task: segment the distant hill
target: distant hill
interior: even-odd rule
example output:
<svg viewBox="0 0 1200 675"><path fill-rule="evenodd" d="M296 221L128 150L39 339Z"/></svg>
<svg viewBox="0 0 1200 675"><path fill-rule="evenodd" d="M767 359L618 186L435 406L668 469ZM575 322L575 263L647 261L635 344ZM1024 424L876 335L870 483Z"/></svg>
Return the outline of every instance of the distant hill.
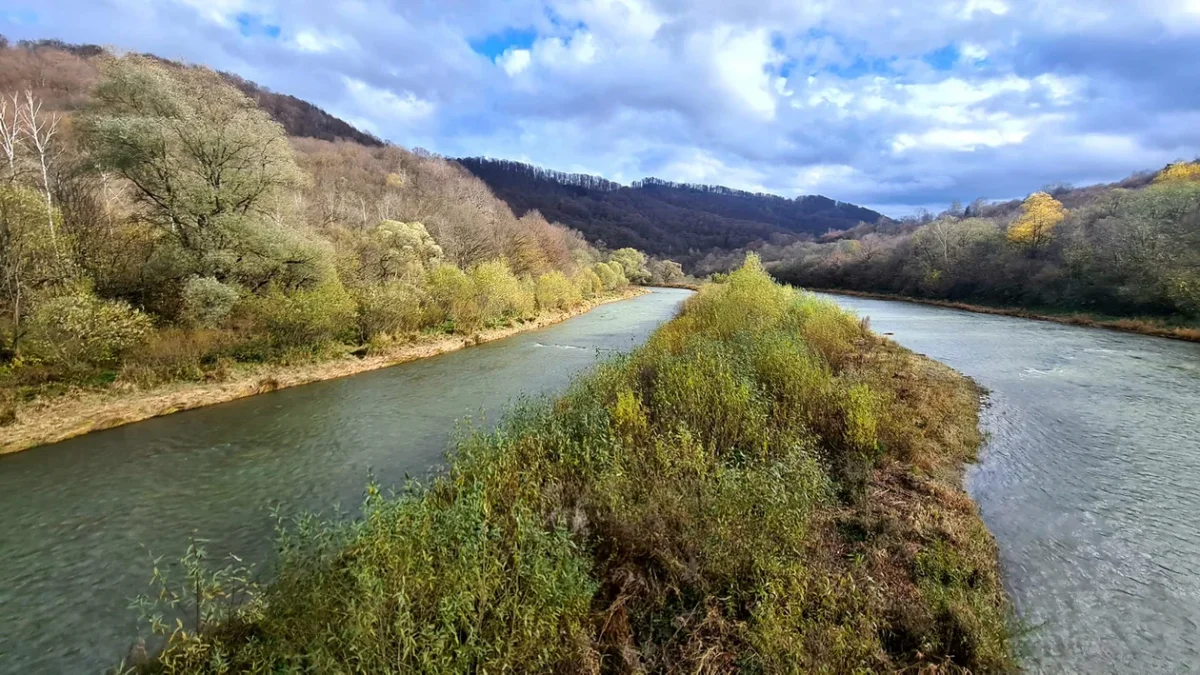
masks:
<svg viewBox="0 0 1200 675"><path fill-rule="evenodd" d="M804 196L793 199L768 194L747 192L719 186L681 184L648 177L627 187L599 177L546 170L523 163L485 158L464 158L457 161L482 180L519 215L535 209L547 218L580 230L590 241L599 241L612 248L632 246L653 254L667 256L689 262L710 251L738 249L762 242L780 243L852 227L861 222L875 223L885 216L869 209L821 196Z"/></svg>

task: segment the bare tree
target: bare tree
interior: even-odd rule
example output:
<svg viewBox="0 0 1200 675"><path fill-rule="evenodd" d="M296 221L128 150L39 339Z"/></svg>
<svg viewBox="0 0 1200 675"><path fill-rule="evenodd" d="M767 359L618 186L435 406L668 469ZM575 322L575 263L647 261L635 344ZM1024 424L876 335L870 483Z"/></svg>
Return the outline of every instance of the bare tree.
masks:
<svg viewBox="0 0 1200 675"><path fill-rule="evenodd" d="M9 180L13 181L16 177L16 152L20 138L20 105L17 93L13 93L10 97L0 97L0 149L3 153L9 168Z"/></svg>
<svg viewBox="0 0 1200 675"><path fill-rule="evenodd" d="M42 114L42 102L34 96L32 90L25 90L25 105L19 108L21 125L25 141L36 157L39 165L41 177L41 186L45 198L48 224L52 244L57 254L57 239L53 213L52 187L50 180L51 167L57 158L57 151L54 144L54 138L57 134L60 117L57 113Z"/></svg>

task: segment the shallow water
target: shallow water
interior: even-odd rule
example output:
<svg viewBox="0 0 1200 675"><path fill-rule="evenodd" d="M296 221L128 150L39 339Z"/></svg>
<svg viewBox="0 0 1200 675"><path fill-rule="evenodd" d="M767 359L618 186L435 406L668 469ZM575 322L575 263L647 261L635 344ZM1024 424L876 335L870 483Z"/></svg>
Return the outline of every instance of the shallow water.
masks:
<svg viewBox="0 0 1200 675"><path fill-rule="evenodd" d="M216 557L232 551L251 561L267 560L271 550L271 507L278 505L287 513L327 508L335 502L354 509L371 472L382 485L403 483L405 475L421 476L441 461L456 420L484 411L492 418L516 397L558 391L599 356L636 347L660 323L672 317L689 291L660 288L650 295L603 306L565 323L465 350L342 379L323 382L159 418L0 458L0 673L53 673L96 672L118 661L141 629L128 600L147 589L151 566L143 546L170 559L181 555L191 534L211 540L206 548Z"/></svg>
<svg viewBox="0 0 1200 675"><path fill-rule="evenodd" d="M950 365L991 390L982 425L991 436L979 465L969 471L966 485L998 543L1006 582L1029 633L1022 641L1025 667L1032 672L1121 673L1200 672L1200 344L910 304L838 296L840 304L870 318L873 330L890 333L898 343Z"/></svg>

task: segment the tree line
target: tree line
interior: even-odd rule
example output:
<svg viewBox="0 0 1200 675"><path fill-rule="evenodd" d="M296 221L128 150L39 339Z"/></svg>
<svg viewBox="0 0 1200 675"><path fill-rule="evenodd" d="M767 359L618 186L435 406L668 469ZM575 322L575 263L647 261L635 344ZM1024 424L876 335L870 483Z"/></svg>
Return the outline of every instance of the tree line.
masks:
<svg viewBox="0 0 1200 675"><path fill-rule="evenodd" d="M0 97L0 390L7 399L53 393L73 385L154 384L170 380L224 378L241 363L292 362L336 356L357 349L380 349L421 332L469 332L531 318L537 312L567 309L633 282L678 281L680 267L634 250L601 251L578 234L531 211L517 218L484 184L452 161L399 148L290 137L272 115L218 73L138 55L99 55L85 62L66 52L36 54L3 48L0 59L25 64L18 86ZM42 69L59 62L74 70Z"/></svg>
<svg viewBox="0 0 1200 675"><path fill-rule="evenodd" d="M1139 174L1119 184L1076 189L1060 185L1033 194L1023 201L998 204L976 203L965 209L957 204L937 216L928 215L885 227L866 225L830 233L818 241L765 248L761 251L778 279L810 287L892 293L922 298L1124 317L1141 316L1187 322L1200 318L1200 164L1180 161L1157 173ZM720 261L709 260L709 266L720 267Z"/></svg>
<svg viewBox="0 0 1200 675"><path fill-rule="evenodd" d="M517 213L535 210L582 232L589 240L613 247L628 246L681 261L688 270L710 253L730 252L767 243L781 244L810 239L831 229L846 229L861 221L876 222L884 216L871 210L820 196L804 196L793 199L714 186L677 183L654 178L640 180L627 187L595 176L557 172L512 161L476 157L456 160L482 180Z"/></svg>

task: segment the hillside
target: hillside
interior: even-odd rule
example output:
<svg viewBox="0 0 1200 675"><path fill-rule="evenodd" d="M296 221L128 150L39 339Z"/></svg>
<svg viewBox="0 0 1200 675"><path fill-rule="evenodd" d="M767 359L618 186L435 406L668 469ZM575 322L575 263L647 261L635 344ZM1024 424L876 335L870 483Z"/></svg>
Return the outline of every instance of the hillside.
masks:
<svg viewBox="0 0 1200 675"><path fill-rule="evenodd" d="M1139 172L1119 182L1082 187L1052 186L1023 200L989 203L978 201L965 208L954 207L940 214L881 226L864 226L832 233L816 241L762 247L760 252L777 278L801 286L907 296L927 300L956 302L1049 315L1083 313L1076 321L1141 318L1144 324L1126 321L1127 327L1160 334L1200 323L1200 163L1181 162L1157 171ZM732 261L713 256L694 267L699 272L727 267Z"/></svg>
<svg viewBox="0 0 1200 675"><path fill-rule="evenodd" d="M8 48L8 41L0 35L0 91L11 91L31 86L48 107L60 110L72 110L83 102L85 92L99 79L96 58L105 53L99 45L66 43L58 40L21 41L13 48ZM313 138L330 141L345 140L372 147L383 146L384 142L313 105L293 96L274 92L263 86L227 72L217 72L220 77L240 90L282 125L289 136ZM185 68L186 64L153 57L164 64L176 68Z"/></svg>
<svg viewBox="0 0 1200 675"><path fill-rule="evenodd" d="M804 196L793 199L714 186L683 184L648 178L627 187L595 176L550 171L517 162L484 158L464 158L457 161L481 179L518 214L536 210L551 220L561 222L582 232L590 241L601 242L610 247L629 246L692 263L708 251L740 249L763 242L784 243L817 236L830 230L848 229L861 222L875 223L884 217L875 211L820 196Z"/></svg>

